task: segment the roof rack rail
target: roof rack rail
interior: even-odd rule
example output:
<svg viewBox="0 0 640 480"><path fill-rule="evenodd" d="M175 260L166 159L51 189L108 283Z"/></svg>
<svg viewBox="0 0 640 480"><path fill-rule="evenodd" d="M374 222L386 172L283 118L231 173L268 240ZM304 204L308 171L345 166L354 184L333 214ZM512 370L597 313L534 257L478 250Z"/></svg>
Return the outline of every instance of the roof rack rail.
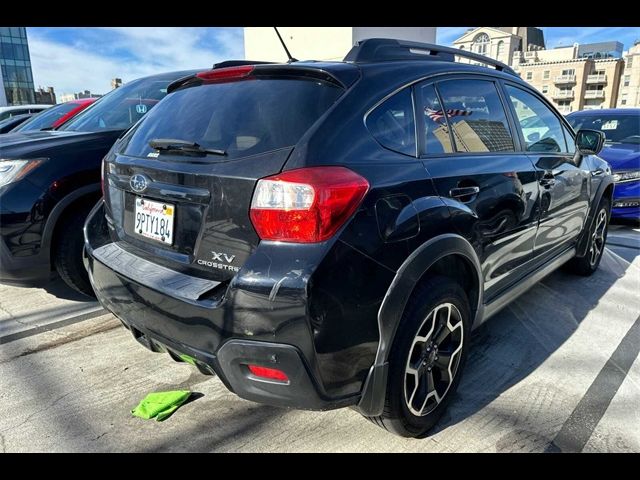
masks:
<svg viewBox="0 0 640 480"><path fill-rule="evenodd" d="M498 70L515 76L519 76L512 68L503 63L483 55L449 47L426 43L384 38L371 38L357 42L343 60L356 63L382 61L401 60L435 60L455 62L455 56L467 58L493 67Z"/></svg>

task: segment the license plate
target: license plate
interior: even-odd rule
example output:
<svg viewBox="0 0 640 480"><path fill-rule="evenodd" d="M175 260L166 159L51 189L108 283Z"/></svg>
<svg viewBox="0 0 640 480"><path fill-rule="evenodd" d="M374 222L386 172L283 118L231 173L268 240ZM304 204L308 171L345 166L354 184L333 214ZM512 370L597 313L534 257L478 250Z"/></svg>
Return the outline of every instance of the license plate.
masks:
<svg viewBox="0 0 640 480"><path fill-rule="evenodd" d="M170 245L173 243L173 230L175 211L175 206L171 204L153 201L143 198L137 197L135 201L135 209L134 232L138 235L148 238Z"/></svg>

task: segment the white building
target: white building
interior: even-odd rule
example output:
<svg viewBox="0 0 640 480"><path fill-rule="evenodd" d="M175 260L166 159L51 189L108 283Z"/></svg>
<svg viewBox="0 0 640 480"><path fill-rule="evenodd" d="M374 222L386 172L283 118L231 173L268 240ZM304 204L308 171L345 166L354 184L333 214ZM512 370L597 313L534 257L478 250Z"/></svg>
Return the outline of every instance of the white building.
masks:
<svg viewBox="0 0 640 480"><path fill-rule="evenodd" d="M436 27L277 27L292 56L299 60L342 60L357 41L369 38L391 38L421 42L435 43L436 37ZM251 60L272 61L283 62L288 60L286 54L273 27L244 27L244 36L245 58Z"/></svg>
<svg viewBox="0 0 640 480"><path fill-rule="evenodd" d="M453 42L454 46L460 49L484 55L502 62L511 66L514 64L514 59L518 57L519 52L526 52L538 50L545 48L543 32L535 27L478 27L469 30Z"/></svg>

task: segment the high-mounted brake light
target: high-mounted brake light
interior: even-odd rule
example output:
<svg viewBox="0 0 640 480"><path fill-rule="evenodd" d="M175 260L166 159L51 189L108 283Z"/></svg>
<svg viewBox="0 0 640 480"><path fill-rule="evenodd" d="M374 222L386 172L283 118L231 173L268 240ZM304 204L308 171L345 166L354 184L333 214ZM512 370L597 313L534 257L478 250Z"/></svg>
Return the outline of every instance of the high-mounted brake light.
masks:
<svg viewBox="0 0 640 480"><path fill-rule="evenodd" d="M197 73L195 76L207 82L214 82L230 80L244 78L250 75L254 69L254 65L243 65L245 66L240 66L217 69Z"/></svg>
<svg viewBox="0 0 640 480"><path fill-rule="evenodd" d="M274 380L284 382L288 382L289 380L288 376L282 370L259 366L257 365L246 365L253 376L261 378L270 380Z"/></svg>
<svg viewBox="0 0 640 480"><path fill-rule="evenodd" d="M312 167L293 170L259 180L252 201L250 212L250 218L260 238L266 240L300 243L312 243L326 240L333 236L336 232L356 210L369 188L367 180L345 167L329 166L325 167Z"/></svg>

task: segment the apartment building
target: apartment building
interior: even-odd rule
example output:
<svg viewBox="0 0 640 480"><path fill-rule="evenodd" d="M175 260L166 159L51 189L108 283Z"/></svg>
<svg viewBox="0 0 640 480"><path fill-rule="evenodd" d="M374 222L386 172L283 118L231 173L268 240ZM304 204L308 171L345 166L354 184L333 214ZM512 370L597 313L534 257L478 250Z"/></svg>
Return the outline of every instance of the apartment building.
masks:
<svg viewBox="0 0 640 480"><path fill-rule="evenodd" d="M537 89L556 105L559 111L563 113L586 109L612 108L616 106L618 98L618 87L625 62L619 58L606 58L602 59L584 58L571 58L572 52L565 52L569 58L563 59L546 59L543 50L527 58L522 58L521 62L513 66L521 77ZM576 50L576 47L568 47L568 50ZM552 51L555 57L559 53Z"/></svg>
<svg viewBox="0 0 640 480"><path fill-rule="evenodd" d="M625 64L620 83L617 103L617 107L622 108L640 107L640 41L636 41L635 43L624 56Z"/></svg>

